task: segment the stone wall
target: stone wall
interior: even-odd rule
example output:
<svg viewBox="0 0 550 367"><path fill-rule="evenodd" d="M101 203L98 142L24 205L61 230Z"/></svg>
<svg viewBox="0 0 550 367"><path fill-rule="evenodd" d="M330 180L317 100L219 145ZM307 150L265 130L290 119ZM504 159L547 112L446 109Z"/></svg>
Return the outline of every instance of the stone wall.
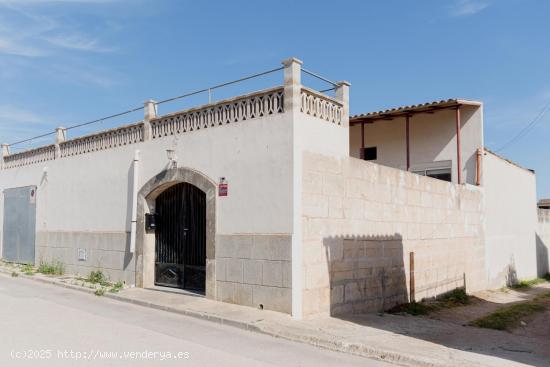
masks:
<svg viewBox="0 0 550 367"><path fill-rule="evenodd" d="M537 269L537 275L540 277L547 275L550 271L550 209L538 209L538 226L536 238Z"/></svg>
<svg viewBox="0 0 550 367"><path fill-rule="evenodd" d="M116 281L120 280L130 284L135 284L135 259L128 251L129 241L129 232L98 232L38 231L36 241L35 264L59 261L63 263L66 273L75 274L86 276L93 270L100 270L112 280ZM79 260L78 252L80 248L86 252L85 260Z"/></svg>
<svg viewBox="0 0 550 367"><path fill-rule="evenodd" d="M304 153L303 179L304 315L356 313L387 309L409 298L409 271L410 253L414 251L415 265L415 300L436 296L466 283L468 292L483 289L485 280L482 212L482 189L468 185L461 186L352 158L337 159L313 153Z"/></svg>
<svg viewBox="0 0 550 367"><path fill-rule="evenodd" d="M263 308L287 313L291 313L291 235L260 235L244 234L242 235L218 235L216 241L216 287L217 291L216 298L220 301L255 307Z"/></svg>

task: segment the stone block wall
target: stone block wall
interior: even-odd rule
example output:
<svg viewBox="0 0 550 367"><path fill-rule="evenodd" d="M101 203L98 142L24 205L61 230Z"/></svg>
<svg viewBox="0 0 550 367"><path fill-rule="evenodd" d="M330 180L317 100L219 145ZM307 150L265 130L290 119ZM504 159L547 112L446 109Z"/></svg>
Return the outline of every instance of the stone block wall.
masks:
<svg viewBox="0 0 550 367"><path fill-rule="evenodd" d="M128 251L129 243L129 232L94 232L38 231L36 241L35 263L37 267L42 261L49 262L59 261L63 263L66 273L75 274L86 276L93 270L100 270L113 281L122 281L130 285L135 285L135 260L133 254ZM86 260L79 260L78 250L83 248L86 252Z"/></svg>
<svg viewBox="0 0 550 367"><path fill-rule="evenodd" d="M291 307L291 235L283 235L241 234L243 235L218 235L216 239L216 298L220 301L290 313Z"/></svg>
<svg viewBox="0 0 550 367"><path fill-rule="evenodd" d="M303 305L305 315L356 313L387 309L409 298L410 252L415 254L415 300L436 296L466 283L468 292L483 289L485 282L482 189L468 185L458 185L352 158L339 159L312 153L304 153L303 166L303 256L304 282Z"/></svg>
<svg viewBox="0 0 550 367"><path fill-rule="evenodd" d="M544 276L550 272L550 209L538 209L538 226L536 238L537 269L537 275L540 277Z"/></svg>

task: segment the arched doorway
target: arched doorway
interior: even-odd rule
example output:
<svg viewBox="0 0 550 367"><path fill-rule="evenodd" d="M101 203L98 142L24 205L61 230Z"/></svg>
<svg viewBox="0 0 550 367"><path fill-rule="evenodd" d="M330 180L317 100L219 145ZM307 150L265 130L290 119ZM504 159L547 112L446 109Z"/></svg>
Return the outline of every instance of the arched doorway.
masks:
<svg viewBox="0 0 550 367"><path fill-rule="evenodd" d="M204 192L192 184L184 182L173 185L158 195L155 201L155 285L178 288L195 291L204 292L205 288L206 244L206 196Z"/></svg>
<svg viewBox="0 0 550 367"><path fill-rule="evenodd" d="M181 187L194 187L204 194L204 207L205 213L203 217L205 221L204 239L205 243L205 264L204 285L206 298L216 299L215 254L216 222L216 199L217 187L215 183L205 175L198 171L183 166L162 171L147 181L140 190L138 194L137 209L136 260L136 286L147 288L155 286L156 266L157 261L156 252L156 230L146 229L145 220L146 215L157 213L157 198L164 193L168 193L172 188L177 191L178 185L187 184Z"/></svg>

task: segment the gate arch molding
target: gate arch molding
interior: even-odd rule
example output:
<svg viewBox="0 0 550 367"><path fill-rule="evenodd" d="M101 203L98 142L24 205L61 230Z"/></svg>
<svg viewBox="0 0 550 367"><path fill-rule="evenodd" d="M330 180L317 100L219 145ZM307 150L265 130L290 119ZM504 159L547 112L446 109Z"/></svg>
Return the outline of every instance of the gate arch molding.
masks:
<svg viewBox="0 0 550 367"><path fill-rule="evenodd" d="M216 225L216 183L199 171L185 167L179 167L164 170L147 181L138 192L137 203L137 224L135 253L136 257L136 286L146 288L154 286L155 257L155 232L145 231L145 214L155 212L155 200L160 194L170 187L179 183L190 183L204 192L206 196L206 282L205 293L207 298L214 299L216 294L215 283L215 247Z"/></svg>

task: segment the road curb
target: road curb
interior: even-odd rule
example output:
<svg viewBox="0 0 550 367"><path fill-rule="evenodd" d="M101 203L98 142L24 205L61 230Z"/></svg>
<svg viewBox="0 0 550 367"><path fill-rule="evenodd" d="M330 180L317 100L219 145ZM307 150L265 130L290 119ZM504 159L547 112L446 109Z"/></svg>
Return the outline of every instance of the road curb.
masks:
<svg viewBox="0 0 550 367"><path fill-rule="evenodd" d="M342 340L320 337L314 337L292 332L285 332L278 330L273 330L268 326L260 324L263 321L255 322L248 322L226 318L217 315L189 310L183 310L172 307L126 297L119 294L111 293L106 293L100 297L103 297L118 301L158 310L164 311L233 327L295 342L307 344L324 349L368 358L408 367L448 367L449 363L440 363L432 360L416 357L393 351L384 350L359 343L350 343ZM64 283L54 278L37 277L18 273L18 277L82 292L93 295L96 290L76 285ZM11 276L12 270L0 268L0 273ZM466 364L460 363L455 366L464 365L473 366L470 364ZM460 362L456 360L453 362Z"/></svg>

